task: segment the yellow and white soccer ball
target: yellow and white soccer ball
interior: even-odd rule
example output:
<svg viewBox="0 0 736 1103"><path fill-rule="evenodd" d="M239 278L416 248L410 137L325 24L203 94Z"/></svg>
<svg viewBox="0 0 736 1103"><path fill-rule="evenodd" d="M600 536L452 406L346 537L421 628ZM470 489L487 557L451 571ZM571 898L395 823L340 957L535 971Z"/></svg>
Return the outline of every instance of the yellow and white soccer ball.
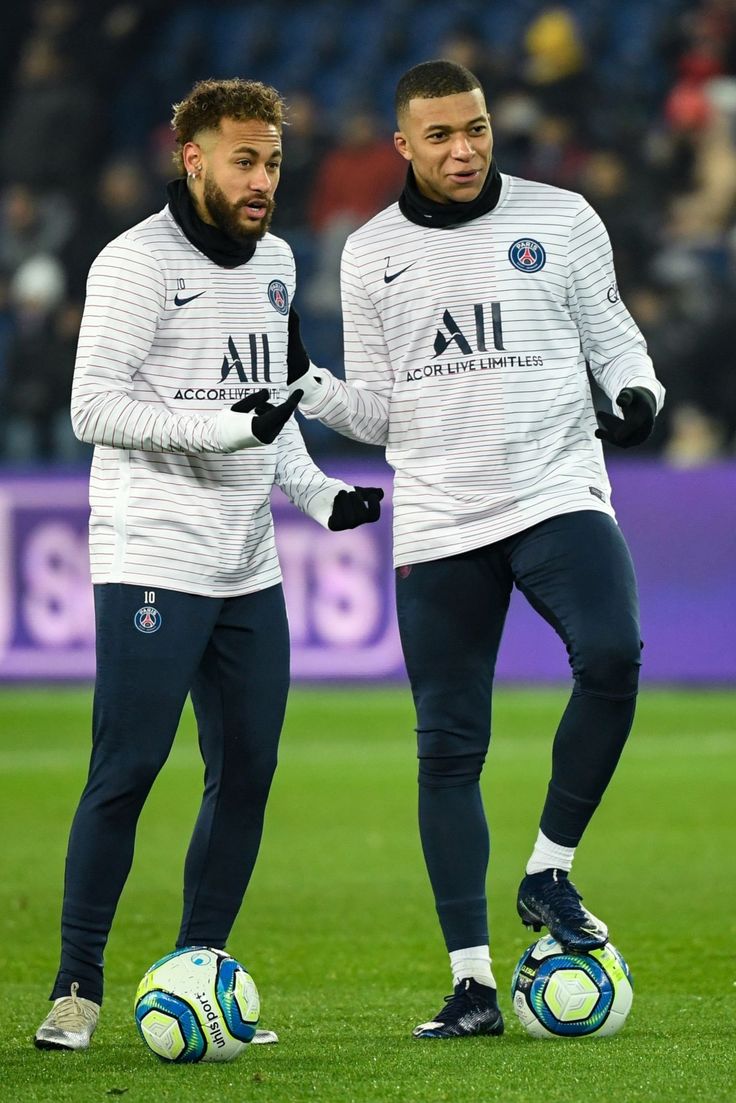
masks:
<svg viewBox="0 0 736 1103"><path fill-rule="evenodd" d="M245 968L223 950L192 947L176 951L154 963L141 980L136 993L134 1005L136 1024L146 1045L161 1059L182 1063L205 1061L229 1061L238 1056L254 1036L260 1013L260 1001L255 983Z"/></svg>
<svg viewBox="0 0 736 1103"><path fill-rule="evenodd" d="M521 1023L530 1034L538 1038L604 1036L616 1034L624 1024L631 1008L633 997L632 979L628 966L619 951L610 943L587 952L567 952L552 936L544 936L526 950L517 964L512 981L512 997L514 1009Z"/></svg>

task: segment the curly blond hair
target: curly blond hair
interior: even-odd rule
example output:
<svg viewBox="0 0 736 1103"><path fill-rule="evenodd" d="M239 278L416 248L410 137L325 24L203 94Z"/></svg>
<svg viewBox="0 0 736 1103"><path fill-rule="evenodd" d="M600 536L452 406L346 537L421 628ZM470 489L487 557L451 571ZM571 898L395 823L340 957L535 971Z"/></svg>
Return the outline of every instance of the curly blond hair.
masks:
<svg viewBox="0 0 736 1103"><path fill-rule="evenodd" d="M174 163L180 175L186 175L182 152L185 144L196 139L196 135L205 130L217 130L223 118L246 120L255 119L274 126L281 133L284 120L284 101L276 89L257 81L233 78L220 80L210 79L197 82L187 97L173 106L171 126L176 138L176 148L173 155Z"/></svg>

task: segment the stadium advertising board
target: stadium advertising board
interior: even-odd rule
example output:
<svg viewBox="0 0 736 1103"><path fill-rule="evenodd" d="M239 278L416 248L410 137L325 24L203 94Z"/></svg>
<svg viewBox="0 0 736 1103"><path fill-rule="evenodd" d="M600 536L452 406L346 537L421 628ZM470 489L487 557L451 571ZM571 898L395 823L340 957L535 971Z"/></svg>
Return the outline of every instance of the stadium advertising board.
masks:
<svg viewBox="0 0 736 1103"><path fill-rule="evenodd" d="M613 468L614 503L636 563L641 594L645 676L649 681L724 684L736 680L736 638L732 626L736 597L736 523L736 464L721 464L695 471L673 471L657 464L634 461ZM381 523L337 534L323 530L278 494L274 498L274 513L292 634L292 669L296 680L365 680L405 678L396 624L391 559L390 477L385 466L335 467L329 472L358 485L383 485L387 492ZM0 478L0 680L90 679L94 674L94 622L87 547L87 485L85 476L16 476ZM553 682L567 678L565 654L552 632L515 593L498 664L498 677L504 681Z"/></svg>

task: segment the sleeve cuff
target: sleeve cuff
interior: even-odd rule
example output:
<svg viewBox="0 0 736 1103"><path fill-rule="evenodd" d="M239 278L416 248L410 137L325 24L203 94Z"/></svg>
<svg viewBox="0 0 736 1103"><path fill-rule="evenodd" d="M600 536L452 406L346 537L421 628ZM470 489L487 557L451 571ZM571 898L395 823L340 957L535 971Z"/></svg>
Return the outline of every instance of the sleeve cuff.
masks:
<svg viewBox="0 0 736 1103"><path fill-rule="evenodd" d="M341 490L353 491L354 487L337 480L330 480L330 484L323 490L314 495L311 499L306 510L309 516L319 523L323 528L328 529L328 522L333 510L335 498Z"/></svg>
<svg viewBox="0 0 736 1103"><path fill-rule="evenodd" d="M310 362L308 371L288 386L289 395L296 390L303 390L303 396L299 407L315 405L328 394L328 387L326 377L327 373Z"/></svg>
<svg viewBox="0 0 736 1103"><path fill-rule="evenodd" d="M635 377L627 381L624 387L639 387L649 392L654 398L656 409L656 414L659 414L663 406L665 390L661 383L650 376L643 376L639 377Z"/></svg>
<svg viewBox="0 0 736 1103"><path fill-rule="evenodd" d="M252 432L253 412L237 412L225 407L215 417L216 430L222 453L230 453L240 449L264 445Z"/></svg>

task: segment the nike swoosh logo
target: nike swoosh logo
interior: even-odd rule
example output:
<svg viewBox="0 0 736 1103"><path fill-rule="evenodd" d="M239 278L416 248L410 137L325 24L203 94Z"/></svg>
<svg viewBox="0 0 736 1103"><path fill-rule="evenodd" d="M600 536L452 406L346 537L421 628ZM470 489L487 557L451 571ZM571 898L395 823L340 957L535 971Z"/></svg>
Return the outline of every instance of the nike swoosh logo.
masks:
<svg viewBox="0 0 736 1103"><path fill-rule="evenodd" d="M174 302L176 306L183 306L197 298L206 293L205 291L193 295L185 298L180 297L178 293L175 295Z"/></svg>
<svg viewBox="0 0 736 1103"><path fill-rule="evenodd" d="M388 264L387 262L386 270L384 274L384 283L389 284L392 282L413 266L415 262L413 262L396 272L389 274L388 269Z"/></svg>

